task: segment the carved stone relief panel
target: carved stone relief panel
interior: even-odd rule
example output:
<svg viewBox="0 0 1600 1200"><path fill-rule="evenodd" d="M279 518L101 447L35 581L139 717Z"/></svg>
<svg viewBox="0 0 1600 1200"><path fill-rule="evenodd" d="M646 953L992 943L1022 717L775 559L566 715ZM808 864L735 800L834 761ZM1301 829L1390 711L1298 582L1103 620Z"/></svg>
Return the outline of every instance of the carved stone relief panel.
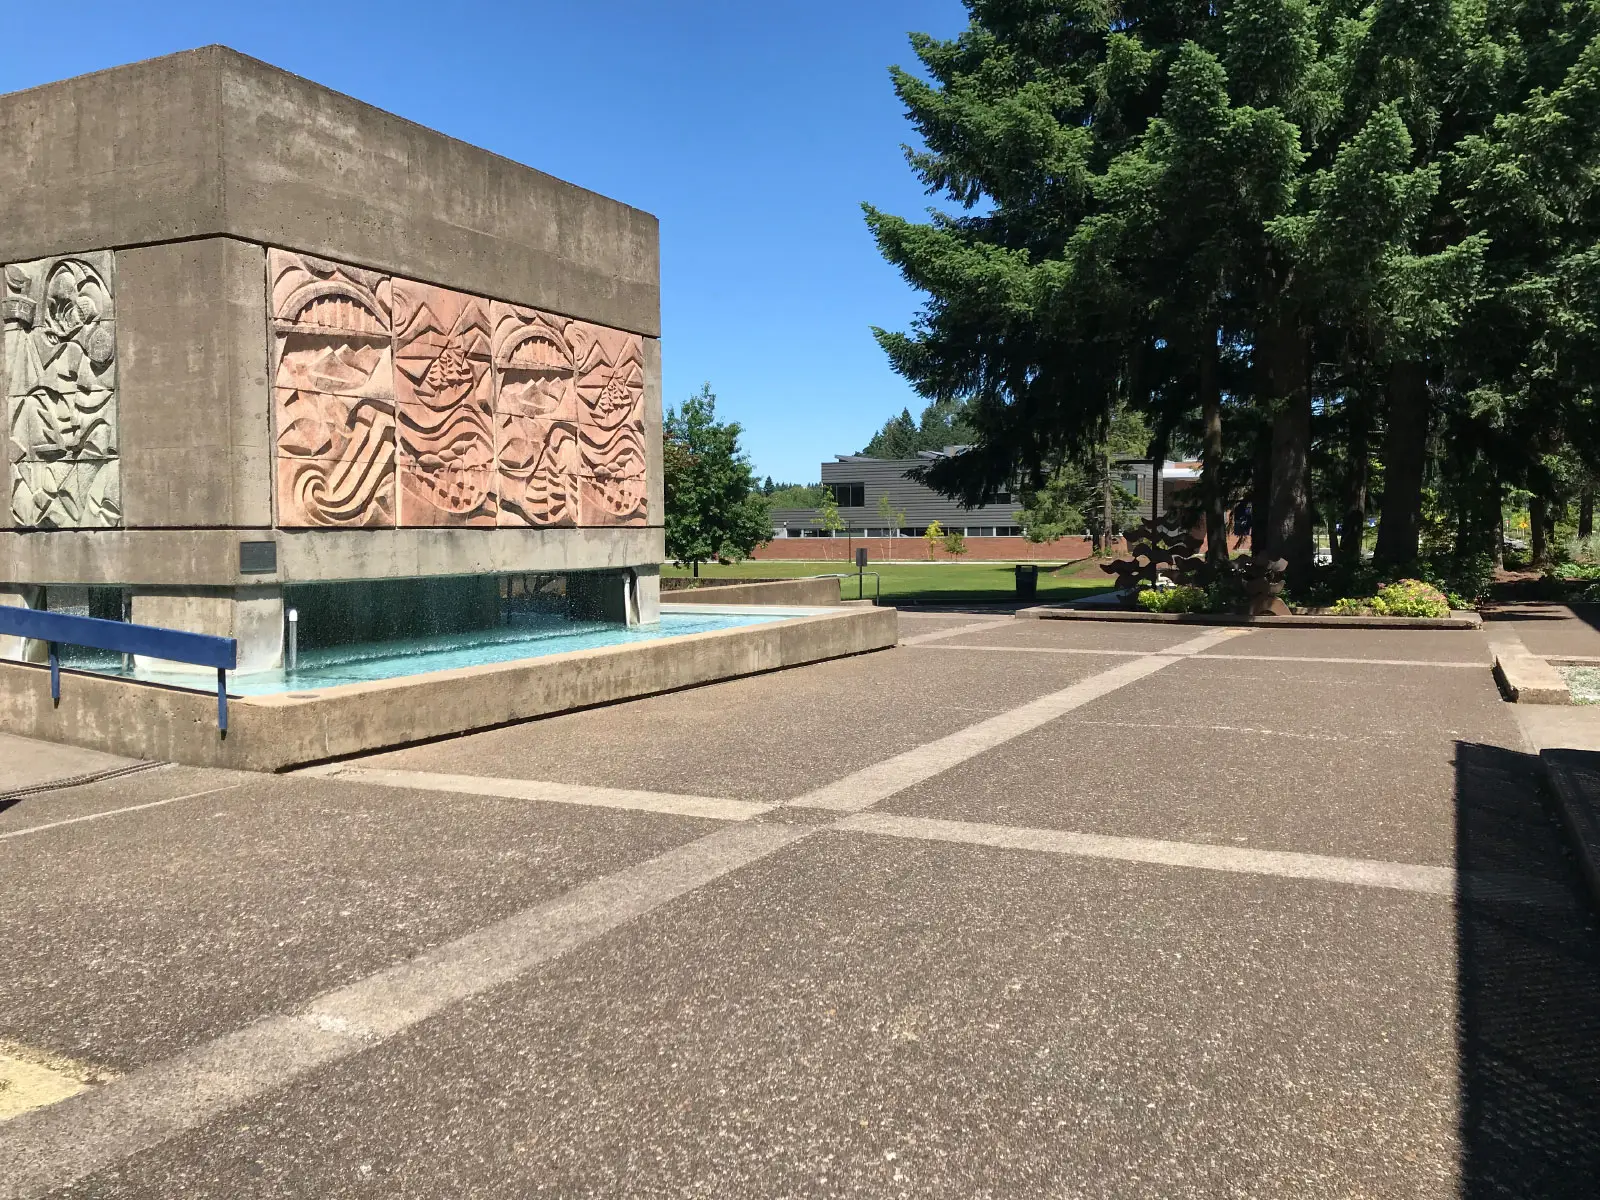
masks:
<svg viewBox="0 0 1600 1200"><path fill-rule="evenodd" d="M6 371L7 454L11 464L11 513L18 526L36 528L105 528L121 526L120 467L118 445L114 257L110 250L6 265L0 310Z"/></svg>
<svg viewBox="0 0 1600 1200"><path fill-rule="evenodd" d="M268 251L268 281L273 327L273 377L278 476L278 523L283 526L404 527L428 526L523 527L644 524L646 516L642 338L528 308L278 250Z"/></svg>
<svg viewBox="0 0 1600 1200"><path fill-rule="evenodd" d="M580 450L579 521L580 525L613 526L644 525L647 518L646 458L643 423L643 344L640 336L574 320L567 327L568 340L573 349L579 405L578 421Z"/></svg>
<svg viewBox="0 0 1600 1200"><path fill-rule="evenodd" d="M279 524L286 527L392 528L396 523L396 436L390 281L378 274L276 249L267 254L273 333L273 393Z"/></svg>
<svg viewBox="0 0 1600 1200"><path fill-rule="evenodd" d="M572 526L577 524L579 462L575 363L564 333L568 321L526 308L495 301L490 307L493 324L492 353L495 376L496 452L500 526Z"/></svg>
<svg viewBox="0 0 1600 1200"><path fill-rule="evenodd" d="M394 281L395 383L399 429L399 488L400 524L407 526L495 526L497 519L489 301L435 286L398 280Z"/></svg>

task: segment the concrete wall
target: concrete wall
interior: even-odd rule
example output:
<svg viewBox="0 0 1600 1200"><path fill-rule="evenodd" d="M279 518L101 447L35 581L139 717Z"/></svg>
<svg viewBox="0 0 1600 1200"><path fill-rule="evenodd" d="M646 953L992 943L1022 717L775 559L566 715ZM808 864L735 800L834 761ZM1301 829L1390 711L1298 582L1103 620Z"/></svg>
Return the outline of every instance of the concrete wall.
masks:
<svg viewBox="0 0 1600 1200"><path fill-rule="evenodd" d="M663 559L658 235L656 218L220 47L209 47L0 96L0 263L26 262L52 253L115 249L123 528L89 531L0 531L0 584L66 583L215 588L300 581L653 567ZM265 251L269 244L643 334L648 516L645 528L275 530ZM278 569L269 575L241 575L238 544L261 539L278 544ZM0 501L9 499L9 464L0 456ZM0 526L9 525L9 503L0 502Z"/></svg>
<svg viewBox="0 0 1600 1200"><path fill-rule="evenodd" d="M216 526L266 528L272 524L271 463L267 369L265 257L262 247L226 237L119 251L119 391L125 528L196 527Z"/></svg>
<svg viewBox="0 0 1600 1200"><path fill-rule="evenodd" d="M658 224L653 216L347 97L224 47L211 46L0 96L0 189L7 201L0 236L0 262L26 261L50 254L223 235L292 248L659 337ZM463 100L490 103L485 85L462 89Z"/></svg>
<svg viewBox="0 0 1600 1200"><path fill-rule="evenodd" d="M610 569L658 564L664 557L664 532L659 528L637 527L616 529L581 528L480 530L412 529L370 531L109 530L86 533L71 531L0 534L0 582L230 586L283 582ZM278 571L263 575L240 574L240 542L260 540L276 543Z"/></svg>
<svg viewBox="0 0 1600 1200"><path fill-rule="evenodd" d="M127 683L108 676L63 672L60 707L52 707L46 669L0 661L0 728L18 735L59 741L137 758L253 770L273 770L713 681L895 646L900 633L893 609L849 607L828 614L662 640L324 690L308 698L283 696L230 700L230 729L225 739L217 732L215 695Z"/></svg>

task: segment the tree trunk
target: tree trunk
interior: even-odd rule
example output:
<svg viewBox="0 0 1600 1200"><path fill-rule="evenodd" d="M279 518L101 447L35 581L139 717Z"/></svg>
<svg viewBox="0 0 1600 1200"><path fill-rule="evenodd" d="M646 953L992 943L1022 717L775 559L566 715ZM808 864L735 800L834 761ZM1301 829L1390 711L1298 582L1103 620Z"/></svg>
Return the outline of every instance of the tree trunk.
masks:
<svg viewBox="0 0 1600 1200"><path fill-rule="evenodd" d="M1593 525L1595 498L1593 489L1585 489L1580 493L1577 535L1581 538L1589 538L1593 532Z"/></svg>
<svg viewBox="0 0 1600 1200"><path fill-rule="evenodd" d="M1501 486L1497 481L1495 489L1496 503L1495 526L1495 543L1493 551L1493 560L1496 570L1504 569L1505 528L1504 515L1504 497L1501 490Z"/></svg>
<svg viewBox="0 0 1600 1200"><path fill-rule="evenodd" d="M1387 383L1388 403L1388 426L1384 447L1385 483L1375 560L1389 566L1405 566L1415 561L1419 553L1423 478L1425 473L1430 407L1426 378L1421 362L1401 362L1391 366Z"/></svg>
<svg viewBox="0 0 1600 1200"><path fill-rule="evenodd" d="M1102 454L1102 514L1101 537L1102 551L1108 558L1111 554L1111 548L1113 524L1113 513L1112 509L1113 499L1111 473L1111 454L1108 442Z"/></svg>
<svg viewBox="0 0 1600 1200"><path fill-rule="evenodd" d="M1529 500L1531 565L1537 570L1548 565L1547 524L1548 505L1544 497L1534 495Z"/></svg>
<svg viewBox="0 0 1600 1200"><path fill-rule="evenodd" d="M1349 439L1347 451L1348 468L1346 477L1345 504L1336 556L1341 565L1347 569L1354 569L1360 565L1365 530L1367 497L1370 478L1371 405L1367 395L1358 388L1349 399Z"/></svg>
<svg viewBox="0 0 1600 1200"><path fill-rule="evenodd" d="M1221 475L1223 458L1223 439L1217 345L1214 331L1208 345L1201 350L1199 379L1202 409L1202 473L1204 484L1207 561L1218 566L1228 561L1228 546L1224 489Z"/></svg>
<svg viewBox="0 0 1600 1200"><path fill-rule="evenodd" d="M697 559L693 561L692 566L693 578L699 578L699 571L700 561Z"/></svg>
<svg viewBox="0 0 1600 1200"><path fill-rule="evenodd" d="M1268 557L1287 561L1286 582L1291 592L1309 584L1314 557L1310 504L1311 397L1309 383L1309 344L1305 331L1287 319L1279 319L1263 331L1261 350L1267 385L1265 393L1272 403L1270 510L1266 533Z"/></svg>
<svg viewBox="0 0 1600 1200"><path fill-rule="evenodd" d="M1251 556L1264 556L1267 552L1267 530L1270 518L1271 464L1271 447L1270 426L1265 426L1257 432L1251 484L1250 518Z"/></svg>

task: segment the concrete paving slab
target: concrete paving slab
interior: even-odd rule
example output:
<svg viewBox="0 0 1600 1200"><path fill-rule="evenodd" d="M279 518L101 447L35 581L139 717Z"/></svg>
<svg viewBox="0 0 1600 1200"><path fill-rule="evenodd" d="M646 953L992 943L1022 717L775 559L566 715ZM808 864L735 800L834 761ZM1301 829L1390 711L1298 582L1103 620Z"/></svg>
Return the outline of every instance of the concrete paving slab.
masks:
<svg viewBox="0 0 1600 1200"><path fill-rule="evenodd" d="M138 760L80 748L0 733L0 794L85 775L124 769L137 765Z"/></svg>
<svg viewBox="0 0 1600 1200"><path fill-rule="evenodd" d="M164 765L148 770L82 785L38 791L10 800L0 801L0 839L19 831L144 804L166 800L181 795L233 784L254 777L235 772L211 769Z"/></svg>
<svg viewBox="0 0 1600 1200"><path fill-rule="evenodd" d="M888 800L884 810L909 815L1442 865L1455 859L1455 766L1461 742L1520 747L1520 737L1487 672L1268 662L1212 658L1188 660L1086 706L1071 715Z"/></svg>
<svg viewBox="0 0 1600 1200"><path fill-rule="evenodd" d="M1537 753L1546 749L1571 749L1600 752L1600 706L1534 706L1518 704L1511 706L1512 714L1524 739L1525 748Z"/></svg>
<svg viewBox="0 0 1600 1200"><path fill-rule="evenodd" d="M184 1137L83 1181L71 1194L86 1197L291 1195L978 1196L1458 1196L1461 1183L1453 907L1447 899L1051 858L965 847L903 845L825 833L682 900L513 984Z"/></svg>
<svg viewBox="0 0 1600 1200"><path fill-rule="evenodd" d="M1219 655L1275 655L1310 658L1346 658L1413 661L1422 660L1482 662L1486 671L1491 662L1483 632L1476 630L1351 630L1314 628L1260 628L1251 637L1220 646L1213 653Z"/></svg>
<svg viewBox="0 0 1600 1200"><path fill-rule="evenodd" d="M543 780L720 797L763 803L780 801L1064 687L1105 667L1105 660L1049 658L1018 663L1013 656L974 659L957 672L944 655L907 647L865 657L841 660L563 716L356 760L362 766Z"/></svg>
<svg viewBox="0 0 1600 1200"><path fill-rule="evenodd" d="M358 785L340 781L256 776L233 790L97 822L65 826L35 837L0 842L0 875L7 883L0 915L0 1037L122 1070L151 1062L567 890L586 879L643 860L719 826L719 822Z"/></svg>
<svg viewBox="0 0 1600 1200"><path fill-rule="evenodd" d="M1542 602L1523 602L1498 607L1486 615L1485 631L1491 635L1499 628L1508 626L1518 634L1531 653L1544 657L1570 655L1585 657L1600 657L1600 605L1570 605Z"/></svg>
<svg viewBox="0 0 1600 1200"><path fill-rule="evenodd" d="M1181 627L1080 622L1051 622L1012 620L953 639L976 645L1003 647L1014 646L1066 647L1151 653L1166 649L1190 640L1207 630Z"/></svg>

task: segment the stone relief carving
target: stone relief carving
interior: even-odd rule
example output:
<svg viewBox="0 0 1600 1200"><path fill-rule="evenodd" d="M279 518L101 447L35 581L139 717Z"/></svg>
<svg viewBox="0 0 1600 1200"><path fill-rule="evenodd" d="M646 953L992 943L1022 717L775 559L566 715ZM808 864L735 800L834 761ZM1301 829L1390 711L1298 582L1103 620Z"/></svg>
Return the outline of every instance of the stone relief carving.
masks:
<svg viewBox="0 0 1600 1200"><path fill-rule="evenodd" d="M579 523L585 525L643 525L646 519L646 459L643 422L643 344L640 336L575 321L567 329L577 365L576 388L579 399L580 480Z"/></svg>
<svg viewBox="0 0 1600 1200"><path fill-rule="evenodd" d="M273 337L273 376L279 523L288 526L392 527L395 523L396 428L389 280L379 275L276 249L268 254Z"/></svg>
<svg viewBox="0 0 1600 1200"><path fill-rule="evenodd" d="M488 301L434 286L395 281L395 383L400 435L400 524L407 526L492 526L497 523L492 384Z"/></svg>
<svg viewBox="0 0 1600 1200"><path fill-rule="evenodd" d="M564 332L569 322L527 308L496 302L491 308L493 323L492 354L496 380L496 452L500 501L499 524L503 526L572 526L577 524L579 455L574 361Z"/></svg>
<svg viewBox="0 0 1600 1200"><path fill-rule="evenodd" d="M267 263L274 330L274 373L279 525L532 527L643 524L646 519L646 465L643 432L643 343L640 337L530 309L271 249Z"/></svg>
<svg viewBox="0 0 1600 1200"><path fill-rule="evenodd" d="M105 528L121 526L120 469L118 449L114 261L110 250L6 265L0 313L3 326L12 519L20 526L38 528Z"/></svg>

